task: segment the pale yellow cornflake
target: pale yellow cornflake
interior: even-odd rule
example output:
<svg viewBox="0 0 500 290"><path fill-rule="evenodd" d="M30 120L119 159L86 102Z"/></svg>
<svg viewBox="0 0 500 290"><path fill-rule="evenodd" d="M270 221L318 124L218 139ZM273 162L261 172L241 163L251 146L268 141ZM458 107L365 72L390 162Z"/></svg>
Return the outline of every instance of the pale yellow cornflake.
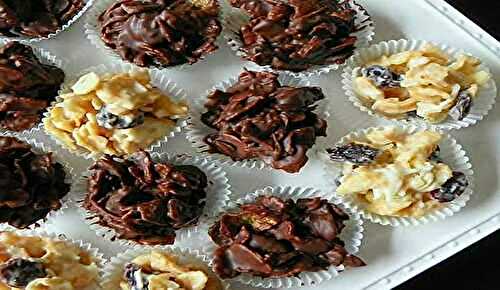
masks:
<svg viewBox="0 0 500 290"><path fill-rule="evenodd" d="M381 57L365 64L365 67L376 65L382 66L397 74L401 75L400 88L378 86L375 82L364 76L354 78L353 83L354 90L364 103L375 111L390 118L406 118L408 112L414 112L418 116L431 123L440 123L448 118L448 112L457 104L459 92L468 92L472 98L476 97L481 87L485 86L492 77L489 73L480 69L481 61L477 58L464 54L459 54L455 56L450 56L434 45L426 44L421 49L403 52Z"/></svg>
<svg viewBox="0 0 500 290"><path fill-rule="evenodd" d="M421 131L411 134L407 134L394 128L390 127L383 130L375 130L366 134L366 141L357 143L379 149L379 153L374 162L364 165L354 165L350 163L344 164L343 171L337 193L344 195L353 195L361 202L365 204L368 210L377 214L393 216L420 216L441 205L430 197L430 192L440 188L452 177L452 169L444 163L435 161L430 158L435 151L442 138L441 134L431 131Z"/></svg>
<svg viewBox="0 0 500 290"><path fill-rule="evenodd" d="M72 87L72 92L61 95L62 101L51 109L48 116L44 121L46 131L58 139L71 150L84 149L93 153L100 153L118 155L126 155L148 147L157 140L168 134L175 125L176 119L186 117L188 110L187 104L180 102L175 102L152 85L149 74L146 70L135 69L127 73L99 75L91 72L81 77ZM97 117L99 113L103 115L100 122ZM118 120L112 121L109 116ZM125 127L122 123L126 123Z"/></svg>

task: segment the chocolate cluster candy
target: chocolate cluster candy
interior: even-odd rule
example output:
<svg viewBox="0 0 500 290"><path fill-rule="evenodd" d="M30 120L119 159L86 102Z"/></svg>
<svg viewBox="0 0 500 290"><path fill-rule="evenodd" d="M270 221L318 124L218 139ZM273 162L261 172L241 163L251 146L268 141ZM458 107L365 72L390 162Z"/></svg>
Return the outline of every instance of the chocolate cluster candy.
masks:
<svg viewBox="0 0 500 290"><path fill-rule="evenodd" d="M174 165L166 163L154 163L148 153L141 151L132 158L127 160L106 156L99 160L90 168L93 172L88 181L88 191L83 205L91 214L98 218L98 224L114 229L118 238L132 240L141 244L173 244L175 240L175 230L195 224L202 213L205 205L207 181L207 175L196 167L189 165Z"/></svg>
<svg viewBox="0 0 500 290"><path fill-rule="evenodd" d="M319 87L302 87L298 88L281 85L278 80L278 75L270 72L260 72L244 71L239 77L239 81L225 92L216 90L208 96L208 102L204 105L208 111L202 114L201 118L204 124L219 131L205 137L205 141L210 147L212 152L228 155L234 160L239 160L259 158L276 169L281 169L291 173L297 172L304 166L308 159L307 150L313 146L318 136L326 136L326 121L318 117L314 112L316 102L324 98L322 91Z"/></svg>
<svg viewBox="0 0 500 290"><path fill-rule="evenodd" d="M60 87L64 80L65 76L64 72L60 69L54 66L42 64L37 58L31 47L17 42L11 42L0 48L0 127L10 130L17 131L21 131L32 127L39 122L42 113L50 104L55 98Z"/></svg>
<svg viewBox="0 0 500 290"><path fill-rule="evenodd" d="M255 203L240 205L239 210L235 212L224 214L209 230L210 237L218 246L215 253L213 269L221 278L232 278L243 273L247 273L262 277L286 277L295 276L302 272L312 272L326 269L330 266L345 266L356 267L366 265L361 259L348 253L344 247L344 242L338 237L344 228L349 216L338 207L325 200L317 198L298 199L296 202L290 199L285 200L270 196L260 196Z"/></svg>
<svg viewBox="0 0 500 290"><path fill-rule="evenodd" d="M50 211L58 210L61 206L61 199L69 193L70 185L65 183L66 174L62 165L53 161L52 153L42 154L37 154L32 151L30 145L11 137L0 137L0 223L7 223L12 226L22 229L27 227L46 217Z"/></svg>
<svg viewBox="0 0 500 290"><path fill-rule="evenodd" d="M341 63L352 54L357 38L351 34L357 30L355 23L356 12L349 6L348 1L316 0L291 0L287 1L273 0L229 0L232 6L245 10L250 16L250 21L240 29L239 36L243 44L242 51L246 53L246 58L260 65L269 65L275 69L295 71L303 71L315 65Z"/></svg>
<svg viewBox="0 0 500 290"><path fill-rule="evenodd" d="M84 7L85 3L81 0L4 0L0 0L0 34L6 36L47 37L49 34L54 33L70 20Z"/></svg>
<svg viewBox="0 0 500 290"><path fill-rule="evenodd" d="M99 18L101 38L107 46L113 49L124 59L141 66L158 66L162 67L173 66L186 63L193 64L206 55L214 51L218 48L215 42L222 30L218 17L220 8L216 0L201 1L179 0L118 0L107 9Z"/></svg>

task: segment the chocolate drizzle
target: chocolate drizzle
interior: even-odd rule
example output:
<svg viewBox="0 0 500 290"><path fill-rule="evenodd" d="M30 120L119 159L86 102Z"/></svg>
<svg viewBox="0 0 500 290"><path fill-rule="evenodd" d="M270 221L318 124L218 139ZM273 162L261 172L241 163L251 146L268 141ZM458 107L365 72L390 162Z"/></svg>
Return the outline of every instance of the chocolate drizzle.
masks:
<svg viewBox="0 0 500 290"><path fill-rule="evenodd" d="M326 136L326 121L320 118L313 112L317 102L325 97L319 87L305 87L297 88L281 85L278 80L278 75L270 72L259 72L245 71L239 75L239 81L225 92L216 90L208 96L208 100L205 106L207 110L201 117L204 124L219 131L205 137L205 141L210 147L212 152L228 155L234 160L241 160L259 158L277 169L281 169L291 173L299 171L306 163L308 159L306 153L314 144L318 136Z"/></svg>
<svg viewBox="0 0 500 290"><path fill-rule="evenodd" d="M260 65L269 65L274 69L294 71L298 72L306 70L315 65L343 63L353 52L357 38L352 34L358 30L355 24L356 11L349 6L349 1L315 0L304 1L298 0L281 1L277 0L229 0L232 6L245 10L250 15L250 21L240 29L239 36L243 43L242 51L246 53L246 58Z"/></svg>
<svg viewBox="0 0 500 290"><path fill-rule="evenodd" d="M114 229L118 238L131 240L141 244L173 244L175 240L175 230L190 226L197 223L205 205L207 177L201 170L194 166L188 165L174 165L166 163L154 163L148 153L143 151L136 154L133 159L127 160L106 156L96 162L91 168L92 174L88 179L88 190L83 205L89 212L99 219L98 224Z"/></svg>
<svg viewBox="0 0 500 290"><path fill-rule="evenodd" d="M105 11L98 19L101 26L101 37L105 44L114 50L124 59L141 66L173 66L186 63L193 64L206 55L213 52L218 48L215 43L216 39L221 32L221 25L218 19L219 9L217 1L211 0L205 7L199 7L187 0L118 0Z"/></svg>

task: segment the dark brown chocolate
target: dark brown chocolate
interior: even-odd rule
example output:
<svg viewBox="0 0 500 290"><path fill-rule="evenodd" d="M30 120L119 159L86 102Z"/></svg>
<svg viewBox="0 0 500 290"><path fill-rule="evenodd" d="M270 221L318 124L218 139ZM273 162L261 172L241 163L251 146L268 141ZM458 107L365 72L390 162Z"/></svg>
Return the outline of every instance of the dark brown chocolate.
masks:
<svg viewBox="0 0 500 290"><path fill-rule="evenodd" d="M213 270L222 278L232 278L244 273L262 277L286 277L295 276L302 272L312 272L326 269L330 266L343 266L357 267L366 265L361 259L348 253L344 247L344 242L338 237L344 228L349 216L341 209L325 200L317 198L298 199L296 202L290 199L285 200L270 196L261 196L255 202L241 205L237 211L222 215L219 219L209 230L210 237L218 246L215 252Z"/></svg>
<svg viewBox="0 0 500 290"><path fill-rule="evenodd" d="M65 77L64 71L54 66L42 64L37 58L31 47L17 42L11 42L0 48L0 127L10 130L16 131L20 131L31 128L39 122L43 112L55 98Z"/></svg>
<svg viewBox="0 0 500 290"><path fill-rule="evenodd" d="M131 240L141 244L153 245L158 244L173 244L176 236L175 230L190 226L197 223L205 205L207 181L207 175L196 167L189 165L174 165L166 163L154 163L147 152L142 151L127 160L106 156L99 160L91 167L92 173L88 180L88 190L83 206L93 215L99 219L98 223L115 230L117 238Z"/></svg>
<svg viewBox="0 0 500 290"><path fill-rule="evenodd" d="M32 151L30 145L11 137L0 137L0 223L7 223L12 226L22 229L27 227L46 217L49 212L57 210L61 207L61 199L68 194L71 185L64 183L66 175L62 164L54 162L51 153L43 154L37 154Z"/></svg>
<svg viewBox="0 0 500 290"><path fill-rule="evenodd" d="M353 52L357 38L352 34L358 29L355 24L356 12L349 6L348 1L316 0L291 0L287 1L273 0L230 0L232 6L245 10L250 16L250 21L240 29L239 35L243 44L242 50L246 53L247 59L261 65L269 65L274 69L294 71L298 72L306 70L312 66L339 63L344 62Z"/></svg>
<svg viewBox="0 0 500 290"><path fill-rule="evenodd" d="M99 18L101 29L101 37L105 44L114 50L124 59L143 67L152 65L161 67L172 66L186 63L193 64L206 55L213 52L218 48L215 42L221 31L221 25L218 19L219 11L219 6L216 0L212 0L203 8L196 6L188 0L118 0L105 11Z"/></svg>
<svg viewBox="0 0 500 290"><path fill-rule="evenodd" d="M45 37L54 33L81 11L85 4L82 0L0 0L0 35L9 36Z"/></svg>
<svg viewBox="0 0 500 290"><path fill-rule="evenodd" d="M278 80L278 75L270 72L259 72L245 71L239 75L239 81L225 92L216 90L208 96L208 101L205 105L208 111L202 114L202 120L207 126L217 129L218 132L206 136L205 141L211 147L210 151L227 155L234 160L241 160L259 158L276 169L281 169L291 173L299 171L307 162L307 150L313 146L318 136L326 136L326 121L320 118L313 112L316 107L316 102L324 98L322 91L319 87L305 87L297 88L281 85Z"/></svg>

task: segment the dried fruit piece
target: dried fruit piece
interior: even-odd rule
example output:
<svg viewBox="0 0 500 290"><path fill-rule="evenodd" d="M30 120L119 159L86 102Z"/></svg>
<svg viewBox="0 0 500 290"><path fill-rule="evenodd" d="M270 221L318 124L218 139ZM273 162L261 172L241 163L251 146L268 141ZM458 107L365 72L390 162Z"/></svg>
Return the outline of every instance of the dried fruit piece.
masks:
<svg viewBox="0 0 500 290"><path fill-rule="evenodd" d="M128 284L131 288L131 290L148 290L148 280L146 279L146 275L143 274L142 269L141 267L137 265L132 263L129 263L125 265L124 277Z"/></svg>
<svg viewBox="0 0 500 290"><path fill-rule="evenodd" d="M403 79L402 75L397 74L393 72L388 68L378 65L374 65L366 68L363 68L362 72L363 76L373 81L377 87L388 88L396 88L401 87L401 82Z"/></svg>
<svg viewBox="0 0 500 290"><path fill-rule="evenodd" d="M0 280L11 287L19 288L27 286L30 282L38 278L42 278L47 275L44 266L41 262L32 261L19 258L8 260L5 264L0 266Z"/></svg>
<svg viewBox="0 0 500 290"><path fill-rule="evenodd" d="M448 112L449 116L458 121L463 120L469 113L471 109L472 105L472 97L468 91L464 90L459 93L457 97L457 102Z"/></svg>
<svg viewBox="0 0 500 290"><path fill-rule="evenodd" d="M451 202L464 193L464 192L469 185L467 178L464 173L460 172L453 172L452 177L439 189L435 190L431 192L431 196L438 201L443 203L447 202Z"/></svg>
<svg viewBox="0 0 500 290"><path fill-rule="evenodd" d="M359 165L369 164L369 163L373 162L378 155L380 151L378 149L365 145L354 143L349 143L349 144L338 146L326 150L329 156L332 161L341 162L350 162Z"/></svg>
<svg viewBox="0 0 500 290"><path fill-rule="evenodd" d="M144 112L140 111L135 114L127 115L117 115L113 114L106 109L106 107L104 107L96 114L96 118L98 125L107 129L126 129L135 127L140 125L144 123L145 117Z"/></svg>

